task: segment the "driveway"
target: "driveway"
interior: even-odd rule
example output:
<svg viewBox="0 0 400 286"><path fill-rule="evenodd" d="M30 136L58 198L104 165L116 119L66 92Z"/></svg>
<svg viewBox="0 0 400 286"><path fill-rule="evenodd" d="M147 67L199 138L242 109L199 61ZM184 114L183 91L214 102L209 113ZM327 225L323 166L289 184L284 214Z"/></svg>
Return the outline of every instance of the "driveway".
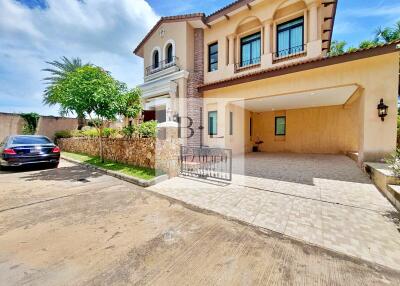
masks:
<svg viewBox="0 0 400 286"><path fill-rule="evenodd" d="M400 269L400 235L399 214L396 210L371 182L367 175L361 171L353 161L346 156L336 155L269 154L264 153L252 153L242 157L236 157L233 164L234 172L232 185L186 177L179 177L151 187L152 191L168 196L199 208L209 210L240 221L282 234L292 238L355 257L396 269Z"/></svg>
<svg viewBox="0 0 400 286"><path fill-rule="evenodd" d="M390 269L293 240L273 232L261 232L255 228L227 220L219 216L193 211L180 204L109 176L87 170L73 164L61 162L60 168L55 170L35 170L20 172L0 172L0 285L217 285L294 285L349 285L379 285L383 284L400 285L400 273Z"/></svg>

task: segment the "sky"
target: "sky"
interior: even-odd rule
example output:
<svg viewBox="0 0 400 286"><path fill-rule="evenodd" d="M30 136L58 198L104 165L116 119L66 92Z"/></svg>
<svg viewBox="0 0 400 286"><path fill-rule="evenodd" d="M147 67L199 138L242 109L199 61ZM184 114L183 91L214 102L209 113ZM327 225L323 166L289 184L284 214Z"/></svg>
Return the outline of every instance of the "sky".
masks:
<svg viewBox="0 0 400 286"><path fill-rule="evenodd" d="M45 86L42 79L48 75L41 70L47 67L46 61L56 60L63 56L70 57L79 57L83 60L102 67L111 72L114 78L127 83L130 88L143 82L143 61L131 52L161 16L200 12L208 14L232 2L233 0L108 0L0 0L0 112L37 112L43 115L58 115L58 108L42 105L42 94ZM400 0L339 0L333 38L339 40L345 40L349 46L357 46L360 41L373 38L375 29L380 26L390 26L400 19Z"/></svg>

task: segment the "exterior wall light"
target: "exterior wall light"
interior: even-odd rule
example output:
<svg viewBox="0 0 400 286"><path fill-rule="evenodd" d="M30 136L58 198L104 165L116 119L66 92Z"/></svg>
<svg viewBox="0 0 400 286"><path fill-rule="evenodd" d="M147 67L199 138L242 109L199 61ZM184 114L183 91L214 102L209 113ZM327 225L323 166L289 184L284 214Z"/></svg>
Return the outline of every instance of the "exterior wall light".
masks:
<svg viewBox="0 0 400 286"><path fill-rule="evenodd" d="M378 111L378 115L381 119L381 121L384 121L384 117L388 116L387 115L388 106L384 104L383 100L381 97L380 102L377 107Z"/></svg>

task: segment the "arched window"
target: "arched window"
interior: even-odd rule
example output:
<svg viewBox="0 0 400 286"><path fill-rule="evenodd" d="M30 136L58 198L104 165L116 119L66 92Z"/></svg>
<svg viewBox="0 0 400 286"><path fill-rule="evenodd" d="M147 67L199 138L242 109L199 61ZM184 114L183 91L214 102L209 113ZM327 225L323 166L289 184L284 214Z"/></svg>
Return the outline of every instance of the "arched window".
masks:
<svg viewBox="0 0 400 286"><path fill-rule="evenodd" d="M158 50L155 50L153 53L153 69L155 69L159 67L159 54Z"/></svg>
<svg viewBox="0 0 400 286"><path fill-rule="evenodd" d="M173 60L173 47L171 43L169 45L168 43L166 54L167 52L167 63L171 63Z"/></svg>

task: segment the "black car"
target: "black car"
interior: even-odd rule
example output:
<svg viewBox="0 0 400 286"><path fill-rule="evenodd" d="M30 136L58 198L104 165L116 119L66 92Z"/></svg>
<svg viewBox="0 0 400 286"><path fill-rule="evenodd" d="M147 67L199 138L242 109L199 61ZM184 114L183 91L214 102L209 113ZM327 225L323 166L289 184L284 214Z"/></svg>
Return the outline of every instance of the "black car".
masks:
<svg viewBox="0 0 400 286"><path fill-rule="evenodd" d="M60 148L53 143L50 139L44 136L32 135L15 135L6 137L0 145L0 167L22 166L22 165L47 163L54 167L58 167L60 156Z"/></svg>

